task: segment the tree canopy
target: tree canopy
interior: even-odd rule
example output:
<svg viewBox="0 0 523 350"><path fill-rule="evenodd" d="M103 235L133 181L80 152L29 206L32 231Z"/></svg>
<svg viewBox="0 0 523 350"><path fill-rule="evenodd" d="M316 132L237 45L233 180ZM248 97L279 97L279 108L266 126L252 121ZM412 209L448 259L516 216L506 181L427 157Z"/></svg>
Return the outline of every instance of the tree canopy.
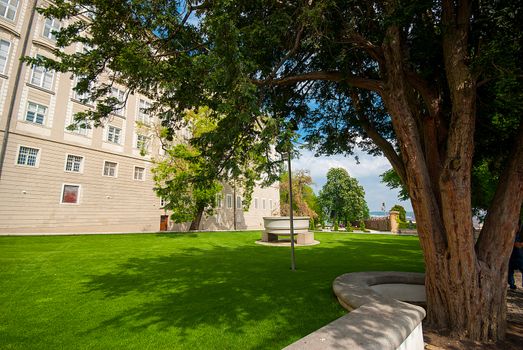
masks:
<svg viewBox="0 0 523 350"><path fill-rule="evenodd" d="M312 179L308 171L303 170L299 170L292 173L293 198L293 214L300 216L309 216L313 221L318 217L318 213L316 211L317 203L317 199L312 188L310 186L312 183ZM281 215L286 216L290 215L289 179L289 172L282 173L280 180L280 211Z"/></svg>
<svg viewBox="0 0 523 350"><path fill-rule="evenodd" d="M88 93L98 102L94 110L77 115L79 123L86 118L98 125L119 103L108 95L113 84L124 84L130 93L141 92L156 102L152 108L172 135L183 123L183 110L210 106L209 118L216 122L217 128L192 140L221 172L233 175L245 170L266 174L265 180L276 179L278 167L271 159L274 148L288 150L289 135L298 128L305 129L305 140L321 154L352 153L356 144L371 154L385 154L412 199L426 265L427 319L435 327L451 329L454 335L480 340L503 338L505 330L504 276L523 197L522 48L522 4L509 0L484 1L450 0L365 1L359 0L295 1L265 0L239 1L225 0L201 1L93 0L59 0L41 12L61 20L70 20L57 36L60 49L80 41L86 51L56 50L56 61L40 57L25 60L81 77L75 90ZM477 243L472 232L472 170L484 164L497 184L488 201L487 215Z"/></svg>
<svg viewBox="0 0 523 350"><path fill-rule="evenodd" d="M200 157L198 151L191 148L186 144L177 144L167 149L165 158L156 162L154 168L151 169L155 183L155 191L159 197L163 199L164 204L163 208L171 212L171 219L176 223L180 223L191 222L191 230L197 230L204 212L209 215L212 215L214 211L217 195L221 192L222 186L216 179L208 177L205 171L205 163L204 158Z"/></svg>
<svg viewBox="0 0 523 350"><path fill-rule="evenodd" d="M217 171L210 168L215 162L210 162L197 147L189 144L185 138L178 138L170 142L165 140L166 129L159 125L140 125L142 130L154 129L154 135L159 138L166 155L154 158L154 166L151 170L155 184L154 190L164 203L163 208L171 212L171 219L176 223L191 222L190 230L198 230L203 214L212 215L216 206L217 198L222 189ZM205 117L208 112L208 108L203 107L196 110L186 111L185 116L189 133L196 137L203 133L212 131L217 125Z"/></svg>
<svg viewBox="0 0 523 350"><path fill-rule="evenodd" d="M327 181L320 191L319 198L319 202L322 209L329 219L333 222L336 227L341 222L348 226L352 222L360 221L369 217L369 210L365 198L365 193L363 187L359 185L358 181L350 176L346 170L342 168L330 168L327 174Z"/></svg>

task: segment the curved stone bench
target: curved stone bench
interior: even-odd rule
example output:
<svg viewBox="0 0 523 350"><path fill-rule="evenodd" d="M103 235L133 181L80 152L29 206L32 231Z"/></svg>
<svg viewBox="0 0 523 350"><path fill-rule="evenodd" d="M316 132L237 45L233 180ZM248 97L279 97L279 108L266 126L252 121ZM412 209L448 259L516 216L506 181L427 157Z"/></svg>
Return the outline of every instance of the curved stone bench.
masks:
<svg viewBox="0 0 523 350"><path fill-rule="evenodd" d="M351 312L301 339L285 348L290 350L307 349L394 350L422 350L424 347L421 323L426 314L422 307L400 301L391 296L404 295L401 299L423 304L424 294L419 292L424 284L424 274L403 272L359 272L340 275L333 283L333 289L341 305Z"/></svg>

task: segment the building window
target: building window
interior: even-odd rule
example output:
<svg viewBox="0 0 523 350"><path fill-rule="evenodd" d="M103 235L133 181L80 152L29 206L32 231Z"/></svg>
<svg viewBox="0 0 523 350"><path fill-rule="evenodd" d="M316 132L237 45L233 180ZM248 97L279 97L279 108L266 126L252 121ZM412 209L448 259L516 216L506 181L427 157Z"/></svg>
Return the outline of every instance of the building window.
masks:
<svg viewBox="0 0 523 350"><path fill-rule="evenodd" d="M58 32L60 29L61 24L59 20L52 18L53 19L47 18L46 17L44 25L43 34L42 34L44 37L53 41L56 41L56 36L54 32Z"/></svg>
<svg viewBox="0 0 523 350"><path fill-rule="evenodd" d="M107 141L110 142L117 144L120 144L121 134L121 129L117 128L113 126L109 126L108 128L107 137Z"/></svg>
<svg viewBox="0 0 523 350"><path fill-rule="evenodd" d="M4 74L7 64L9 53L10 46L10 42L5 40L0 40L0 73Z"/></svg>
<svg viewBox="0 0 523 350"><path fill-rule="evenodd" d="M254 198L254 209L258 209L258 198Z"/></svg>
<svg viewBox="0 0 523 350"><path fill-rule="evenodd" d="M223 203L222 202L222 195L223 194L219 193L217 194L216 195L216 207L218 208L222 208Z"/></svg>
<svg viewBox="0 0 523 350"><path fill-rule="evenodd" d="M266 200L264 197L262 200L262 209L265 210L266 208Z"/></svg>
<svg viewBox="0 0 523 350"><path fill-rule="evenodd" d="M0 16L10 20L14 20L16 13L18 4L18 0L0 0Z"/></svg>
<svg viewBox="0 0 523 350"><path fill-rule="evenodd" d="M35 124L44 125L46 113L47 111L47 107L36 103L30 102L29 101L25 120L27 121Z"/></svg>
<svg viewBox="0 0 523 350"><path fill-rule="evenodd" d="M61 203L70 204L78 204L79 202L79 194L80 186L78 185L72 185L64 184L63 186L61 199Z"/></svg>
<svg viewBox="0 0 523 350"><path fill-rule="evenodd" d="M88 129L86 125L82 124L80 125L76 125L74 129L72 130L71 131L76 134L84 136L87 136L88 134Z"/></svg>
<svg viewBox="0 0 523 350"><path fill-rule="evenodd" d="M145 172L145 168L141 167L136 167L135 165L134 170L134 180L138 180L143 181L144 179Z"/></svg>
<svg viewBox="0 0 523 350"><path fill-rule="evenodd" d="M53 83L54 77L54 71L45 69L43 66L33 65L32 69L31 84L35 85L48 90L52 90ZM42 57L41 55L37 55L37 57Z"/></svg>
<svg viewBox="0 0 523 350"><path fill-rule="evenodd" d="M139 134L137 135L136 144L136 148L140 149L147 150L148 137Z"/></svg>
<svg viewBox="0 0 523 350"><path fill-rule="evenodd" d="M273 203L272 199L269 199L269 209L272 210L273 208Z"/></svg>
<svg viewBox="0 0 523 350"><path fill-rule="evenodd" d="M226 197L226 204L228 209L232 209L233 207L233 199L231 194L227 194Z"/></svg>
<svg viewBox="0 0 523 350"><path fill-rule="evenodd" d="M88 92L80 93L79 94L76 90L72 90L74 91L74 99L76 99L76 100L86 104L92 104L93 101L91 100ZM75 88L76 88L80 80L84 78L83 76L76 76L74 82ZM91 89L91 85L90 83L88 88Z"/></svg>
<svg viewBox="0 0 523 350"><path fill-rule="evenodd" d="M36 167L38 158L39 149L32 148L23 146L20 146L17 160L17 164L19 165L23 165L27 166Z"/></svg>
<svg viewBox="0 0 523 350"><path fill-rule="evenodd" d="M82 171L83 156L69 155L67 155L65 170L69 172L76 172L78 173Z"/></svg>
<svg viewBox="0 0 523 350"><path fill-rule="evenodd" d="M116 98L118 101L120 108L117 108L112 112L120 116L124 116L125 106L125 93L124 91L114 87L111 88L111 93L112 97Z"/></svg>
<svg viewBox="0 0 523 350"><path fill-rule="evenodd" d="M241 209L242 207L242 200L241 196L237 196L236 199L236 207L237 209Z"/></svg>
<svg viewBox="0 0 523 350"><path fill-rule="evenodd" d="M151 108L151 104L148 102L142 99L140 99L139 104L139 109L137 119L138 122L141 122L146 124L150 123L150 115L148 110Z"/></svg>
<svg viewBox="0 0 523 350"><path fill-rule="evenodd" d="M117 171L117 163L108 161L106 161L105 160L104 165L103 175L106 176L112 177L116 177Z"/></svg>

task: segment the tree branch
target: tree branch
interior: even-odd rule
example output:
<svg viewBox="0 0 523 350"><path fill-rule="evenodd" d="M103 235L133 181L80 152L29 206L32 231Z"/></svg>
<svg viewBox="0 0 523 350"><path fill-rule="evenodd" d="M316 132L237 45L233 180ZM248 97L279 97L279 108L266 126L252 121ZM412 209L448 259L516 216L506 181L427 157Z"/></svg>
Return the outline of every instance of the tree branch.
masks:
<svg viewBox="0 0 523 350"><path fill-rule="evenodd" d="M406 177L407 179L405 168L402 161L400 157L396 152L393 146L386 139L382 137L370 123L367 118L361 118L360 121L362 127L367 134L373 141L381 150L389 161L396 172L400 178L403 184L406 184Z"/></svg>
<svg viewBox="0 0 523 350"><path fill-rule="evenodd" d="M315 80L322 81L326 81L345 82L352 86L381 93L383 89L383 84L380 80L365 78L349 75L345 75L336 71L320 71L316 72L313 72L292 76L275 79L270 81L264 80L253 80L252 82L257 85L290 85L298 82Z"/></svg>
<svg viewBox="0 0 523 350"><path fill-rule="evenodd" d="M488 211L485 222L476 245L476 249L479 259L492 266L498 266L499 260L507 259L508 255L502 253L509 253L514 239L514 233L517 227L517 218L520 212L523 199L523 122L520 122L519 130L514 147L509 157L508 163L501 177L493 199Z"/></svg>
<svg viewBox="0 0 523 350"><path fill-rule="evenodd" d="M373 141L381 150L389 161L400 178L401 182L406 185L406 178L407 180L406 171L404 165L401 159L390 142L385 139L374 127L369 120L364 114L361 110L361 107L359 97L356 92L352 91L350 95L354 106L359 115L358 119L360 122L362 127L367 134Z"/></svg>
<svg viewBox="0 0 523 350"><path fill-rule="evenodd" d="M374 44L358 33L349 33L346 40L339 42L342 43L351 43L358 44L355 46L362 48L374 59L380 64L384 62L384 58L383 51L380 47Z"/></svg>
<svg viewBox="0 0 523 350"><path fill-rule="evenodd" d="M281 67L297 50L299 48L301 39L303 33L304 27L305 26L301 25L295 38L293 47L288 52L273 69L271 73L267 77L266 81L270 81L274 78Z"/></svg>
<svg viewBox="0 0 523 350"><path fill-rule="evenodd" d="M429 112L430 116L434 118L438 116L441 112L441 97L438 92L429 85L426 80L420 77L417 73L410 70L406 70L405 74L408 81L420 94Z"/></svg>

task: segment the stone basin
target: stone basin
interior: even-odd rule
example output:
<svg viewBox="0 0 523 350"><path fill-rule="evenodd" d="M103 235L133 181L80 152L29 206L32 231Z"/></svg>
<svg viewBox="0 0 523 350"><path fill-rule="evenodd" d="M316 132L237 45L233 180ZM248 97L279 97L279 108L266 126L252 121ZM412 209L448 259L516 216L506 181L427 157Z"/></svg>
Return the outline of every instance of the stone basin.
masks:
<svg viewBox="0 0 523 350"><path fill-rule="evenodd" d="M265 230L272 234L290 235L290 216L275 216L273 217L263 217ZM309 217L294 217L293 220L294 232L296 233L307 232L309 227Z"/></svg>

